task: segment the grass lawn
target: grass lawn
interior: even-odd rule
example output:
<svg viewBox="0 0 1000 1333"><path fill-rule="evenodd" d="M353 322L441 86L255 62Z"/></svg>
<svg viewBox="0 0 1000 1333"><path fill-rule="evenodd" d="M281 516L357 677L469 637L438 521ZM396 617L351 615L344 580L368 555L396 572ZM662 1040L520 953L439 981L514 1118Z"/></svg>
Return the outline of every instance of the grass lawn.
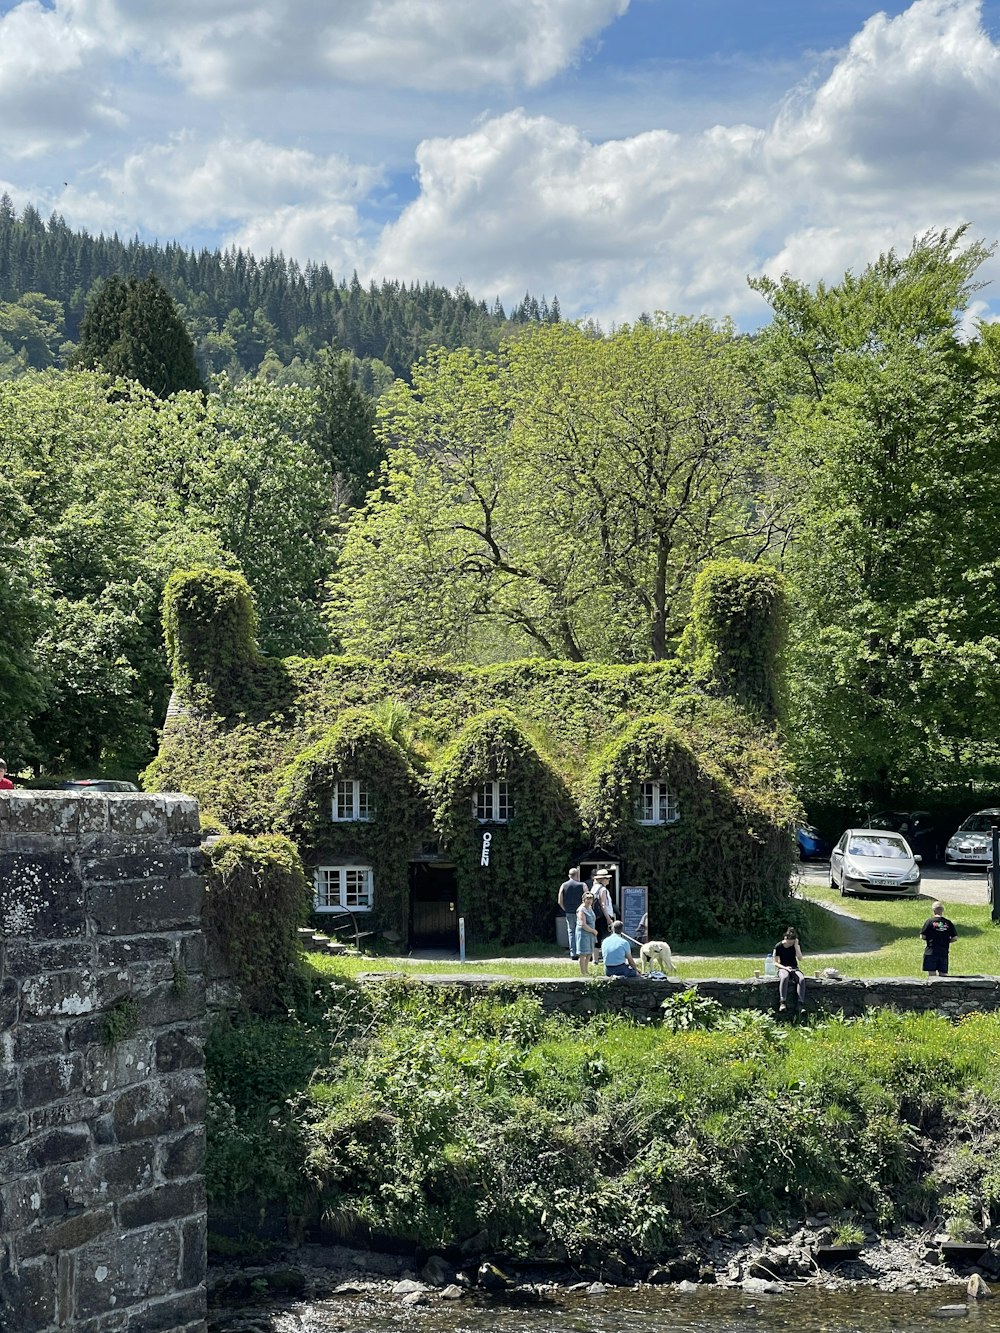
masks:
<svg viewBox="0 0 1000 1333"><path fill-rule="evenodd" d="M811 886L805 896L810 907L809 947L805 955L808 973L831 965L848 978L920 976L923 947L918 931L930 913L931 899L851 899L847 909L867 925L876 946L871 952L845 954L823 952L849 943L849 929L838 916L821 908L844 905L838 892ZM579 975L577 966L553 946L539 944L470 958L464 965L454 961L431 962L365 954L336 957L310 953L307 958L318 974L331 977L353 977L363 972L391 972L422 975L486 972L511 978L570 977ZM955 922L959 937L951 949L951 975L1000 975L1000 931L992 924L988 905L946 904L946 915ZM774 942L741 935L725 941L696 941L682 947L685 955L691 955L678 964L678 976L683 979L750 977Z"/></svg>

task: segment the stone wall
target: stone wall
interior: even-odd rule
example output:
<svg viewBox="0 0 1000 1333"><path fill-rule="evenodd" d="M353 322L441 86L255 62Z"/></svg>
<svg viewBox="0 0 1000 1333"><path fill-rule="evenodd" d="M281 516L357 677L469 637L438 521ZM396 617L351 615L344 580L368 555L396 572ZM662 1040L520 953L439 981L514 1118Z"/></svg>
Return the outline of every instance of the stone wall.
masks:
<svg viewBox="0 0 1000 1333"><path fill-rule="evenodd" d="M643 1021L656 1019L664 999L695 987L700 995L713 998L728 1009L778 1010L778 983L773 979L723 980L621 980L598 976L515 982L503 977L461 973L420 977L421 983L431 986L457 986L471 996L495 987L509 992L536 996L546 1013L559 1012L584 1016L602 1013L623 1013ZM931 1012L954 1018L973 1012L1000 1012L1000 977L951 977L928 979L913 978L854 980L807 979L807 1004L811 1014L858 1016L873 1008L890 1007L907 1012ZM367 984L378 984L386 977L367 973L361 979Z"/></svg>
<svg viewBox="0 0 1000 1333"><path fill-rule="evenodd" d="M202 1173L204 1148L204 959L200 922L204 883L199 871L199 820L194 800L167 795L0 792L0 1329L5 1333L42 1333L61 1328L83 1333L204 1333L206 1216Z"/></svg>

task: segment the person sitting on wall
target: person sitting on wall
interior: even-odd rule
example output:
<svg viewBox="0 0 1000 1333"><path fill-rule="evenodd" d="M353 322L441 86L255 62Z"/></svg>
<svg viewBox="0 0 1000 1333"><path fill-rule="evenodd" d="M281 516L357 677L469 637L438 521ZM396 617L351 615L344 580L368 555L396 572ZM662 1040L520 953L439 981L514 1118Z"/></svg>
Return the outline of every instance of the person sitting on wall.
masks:
<svg viewBox="0 0 1000 1333"><path fill-rule="evenodd" d="M623 926L621 920L616 919L612 922L611 933L601 942L601 951L607 976L635 978L639 975L633 960L629 941L622 933Z"/></svg>
<svg viewBox="0 0 1000 1333"><path fill-rule="evenodd" d="M583 900L577 914L576 938L578 958L581 974L587 976L597 940L593 894L588 891L584 893Z"/></svg>
<svg viewBox="0 0 1000 1333"><path fill-rule="evenodd" d="M779 1012L786 1012L789 982L793 979L796 986L799 1014L805 1013L805 977L803 969L803 956L797 934L794 928L790 926L786 929L783 939L776 944L773 951L773 957L779 980Z"/></svg>
<svg viewBox="0 0 1000 1333"><path fill-rule="evenodd" d="M0 790L14 790L14 784L7 776L7 772L5 760L0 759Z"/></svg>

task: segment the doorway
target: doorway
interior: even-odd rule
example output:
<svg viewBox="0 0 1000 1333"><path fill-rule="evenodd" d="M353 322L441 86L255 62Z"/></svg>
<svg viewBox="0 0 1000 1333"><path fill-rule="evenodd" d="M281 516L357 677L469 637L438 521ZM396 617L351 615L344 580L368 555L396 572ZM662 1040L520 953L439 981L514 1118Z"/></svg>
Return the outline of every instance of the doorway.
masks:
<svg viewBox="0 0 1000 1333"><path fill-rule="evenodd" d="M580 867L581 878L585 881L591 880L598 870L607 870L610 876L608 887L611 899L617 911L621 911L620 882L620 868L619 863L608 859L581 860Z"/></svg>
<svg viewBox="0 0 1000 1333"><path fill-rule="evenodd" d="M433 861L415 861L410 863L409 873L410 895L410 948L458 950L458 910L455 865Z"/></svg>

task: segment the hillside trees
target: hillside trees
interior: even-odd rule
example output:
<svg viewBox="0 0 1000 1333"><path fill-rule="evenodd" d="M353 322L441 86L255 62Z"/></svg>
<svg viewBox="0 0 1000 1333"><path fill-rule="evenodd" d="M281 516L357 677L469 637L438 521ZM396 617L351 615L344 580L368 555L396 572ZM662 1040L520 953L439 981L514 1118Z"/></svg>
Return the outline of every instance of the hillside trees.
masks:
<svg viewBox="0 0 1000 1333"><path fill-rule="evenodd" d="M671 656L687 615L693 580L704 563L723 554L758 559L782 531L785 499L770 485L766 451L737 341L725 325L662 317L604 338L558 323L504 343L498 355L437 351L414 369L412 387L398 382L379 402L380 431L390 454L378 488L349 529L334 586L330 625L348 647L381 652L399 648L487 658L528 652L571 659L644 660Z"/></svg>
<svg viewBox="0 0 1000 1333"><path fill-rule="evenodd" d="M160 622L162 589L170 571L179 566L230 566L244 570L260 607L264 648L279 653L322 649L325 639L316 604L328 571L326 537L330 498L324 470L306 440L314 408L311 394L248 382L236 389L224 383L212 398L182 393L164 402L135 384L79 372L29 377L0 385L0 459L15 500L0 518L7 549L0 598L13 605L0 654L0 683L8 761L32 761L52 771L84 770L98 764L134 767L147 760L165 709L168 683Z"/></svg>
<svg viewBox="0 0 1000 1333"><path fill-rule="evenodd" d="M776 407L774 438L789 487L798 495L798 537L787 558L795 608L790 656L793 725L790 733L804 789L813 799L883 802L996 771L1000 710L1000 570L995 485L1000 466L995 336L985 329L982 346L962 340L959 324L987 249L965 242L961 231L923 236L905 256L889 252L858 275L811 289L789 278L755 283L773 305L774 319L759 341L763 377L769 379Z"/></svg>

